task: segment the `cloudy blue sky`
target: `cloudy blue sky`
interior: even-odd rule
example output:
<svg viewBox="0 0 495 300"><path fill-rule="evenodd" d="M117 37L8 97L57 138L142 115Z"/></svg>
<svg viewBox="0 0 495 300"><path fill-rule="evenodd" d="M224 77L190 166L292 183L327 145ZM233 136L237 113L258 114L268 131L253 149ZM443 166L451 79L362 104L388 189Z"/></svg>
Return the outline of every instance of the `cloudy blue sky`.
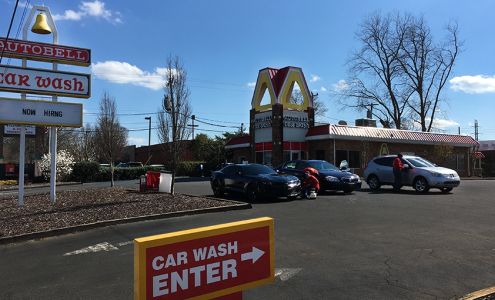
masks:
<svg viewBox="0 0 495 300"><path fill-rule="evenodd" d="M88 68L59 65L61 70L93 73L92 98L85 100L60 99L63 101L79 101L84 103L84 123L95 123L98 102L105 91L116 99L121 123L130 130L129 144L147 144L147 121L143 118L150 115L154 124L163 93L161 77L166 59L171 54L180 56L187 70L193 110L197 117L216 124L233 127L248 123L251 98L258 70L268 66L272 67L297 66L303 69L311 90L316 91L329 109L323 121L334 123L341 119L350 122L363 115L350 110L342 111L331 96L331 92L345 85L346 71L345 63L351 52L359 46L354 36L362 19L374 12L406 12L424 16L431 28L435 38L440 39L444 36L444 28L450 21L457 21L464 45L445 93L448 102L442 106L436 122L439 132L456 133L460 126L463 133L472 135L474 119L479 120L481 140L495 139L495 68L494 1L485 0L475 1L420 0L410 1L265 1L201 0L163 1L57 1L45 0L41 3L23 0L17 11L10 37L16 37L26 4L48 6L56 20L60 44L92 49L92 66ZM0 0L0 36L6 36L15 0ZM201 124L198 130L212 135L231 128ZM2 64L20 65L19 60L3 58ZM29 39L50 42L49 38L30 34ZM152 143L158 142L156 132L152 132ZM13 96L0 92L1 96Z"/></svg>

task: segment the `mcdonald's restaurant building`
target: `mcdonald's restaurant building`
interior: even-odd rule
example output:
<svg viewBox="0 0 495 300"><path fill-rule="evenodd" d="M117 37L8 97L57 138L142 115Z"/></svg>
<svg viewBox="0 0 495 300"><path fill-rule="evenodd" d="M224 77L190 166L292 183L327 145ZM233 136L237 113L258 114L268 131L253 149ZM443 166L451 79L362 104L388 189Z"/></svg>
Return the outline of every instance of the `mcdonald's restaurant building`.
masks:
<svg viewBox="0 0 495 300"><path fill-rule="evenodd" d="M287 67L280 69L266 68L259 71L251 106L249 135L240 136L229 140L225 147L229 161L234 163L253 162L276 166L290 160L303 159L319 159L328 161L338 166L342 160L347 160L351 169L361 175L369 160L376 156L399 153L419 155L442 166L457 170L460 176L471 176L476 173L473 159L479 144L470 136L380 128L376 128L376 121L371 119L358 119L354 126L330 124L315 124L312 98L301 68L293 67ZM297 84L301 99L296 103L290 98ZM265 101L268 95L269 101Z"/></svg>

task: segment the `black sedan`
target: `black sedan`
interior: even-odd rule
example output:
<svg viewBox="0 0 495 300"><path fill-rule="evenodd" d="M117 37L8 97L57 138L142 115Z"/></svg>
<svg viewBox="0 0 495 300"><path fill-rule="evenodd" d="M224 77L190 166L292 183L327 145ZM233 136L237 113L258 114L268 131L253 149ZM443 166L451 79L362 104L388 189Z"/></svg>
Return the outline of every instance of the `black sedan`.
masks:
<svg viewBox="0 0 495 300"><path fill-rule="evenodd" d="M299 178L303 178L304 174L304 168L311 167L319 171L318 179L320 183L320 190L328 190L343 191L346 193L350 193L355 190L359 190L362 184L359 176L346 171L341 170L329 162L322 160L297 160L293 161L290 161L282 165L277 171L281 174L287 174L296 176Z"/></svg>
<svg viewBox="0 0 495 300"><path fill-rule="evenodd" d="M255 201L261 198L266 197L276 198L280 197L295 198L300 194L300 181L297 177L289 175L279 175L272 169L264 165L258 164L236 164L226 166L220 170L212 173L211 182L211 186L215 196L223 195L226 192L235 192L244 193L251 201Z"/></svg>

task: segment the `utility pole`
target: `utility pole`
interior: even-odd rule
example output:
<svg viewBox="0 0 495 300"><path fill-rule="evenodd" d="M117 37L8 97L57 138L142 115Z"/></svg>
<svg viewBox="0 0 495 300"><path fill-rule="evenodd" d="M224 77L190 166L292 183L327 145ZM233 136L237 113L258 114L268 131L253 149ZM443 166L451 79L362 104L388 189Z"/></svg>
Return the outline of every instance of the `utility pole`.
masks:
<svg viewBox="0 0 495 300"><path fill-rule="evenodd" d="M196 123L195 122L196 116L194 115L191 116L192 124L188 124L188 127L189 125L192 129L192 140L194 140L195 139L194 128L199 126L194 124Z"/></svg>
<svg viewBox="0 0 495 300"><path fill-rule="evenodd" d="M148 155L147 164L149 164L151 156L150 139L151 141L151 116L149 117L145 117L145 119L149 121L149 128L148 132L149 130L148 147Z"/></svg>
<svg viewBox="0 0 495 300"><path fill-rule="evenodd" d="M479 129L478 122L476 119L474 124L475 134L475 140L478 141L479 133Z"/></svg>
<svg viewBox="0 0 495 300"><path fill-rule="evenodd" d="M459 125L458 130L458 135L461 135L461 128Z"/></svg>
<svg viewBox="0 0 495 300"><path fill-rule="evenodd" d="M240 130L241 134L244 134L244 129L245 131L244 127L244 123L241 123Z"/></svg>

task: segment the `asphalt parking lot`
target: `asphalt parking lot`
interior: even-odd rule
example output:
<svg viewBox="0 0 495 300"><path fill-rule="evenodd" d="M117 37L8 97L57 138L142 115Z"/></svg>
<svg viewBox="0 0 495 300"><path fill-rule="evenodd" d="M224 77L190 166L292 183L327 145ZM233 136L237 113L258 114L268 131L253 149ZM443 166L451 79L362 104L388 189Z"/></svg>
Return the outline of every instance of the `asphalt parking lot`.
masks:
<svg viewBox="0 0 495 300"><path fill-rule="evenodd" d="M332 193L321 195L315 200L276 201L253 203L253 209L199 215L114 226L40 240L0 246L0 299L131 299L133 295L133 249L131 240L137 237L239 220L268 216L275 218L276 280L273 284L244 292L245 299L455 299L470 292L495 285L495 181L467 180L451 193L443 194L435 189L424 195L419 195L409 188L396 195L389 187L379 193L372 193L365 189L352 194ZM177 192L200 195L210 195L209 182L199 179L177 183ZM91 251L77 251L94 245Z"/></svg>

